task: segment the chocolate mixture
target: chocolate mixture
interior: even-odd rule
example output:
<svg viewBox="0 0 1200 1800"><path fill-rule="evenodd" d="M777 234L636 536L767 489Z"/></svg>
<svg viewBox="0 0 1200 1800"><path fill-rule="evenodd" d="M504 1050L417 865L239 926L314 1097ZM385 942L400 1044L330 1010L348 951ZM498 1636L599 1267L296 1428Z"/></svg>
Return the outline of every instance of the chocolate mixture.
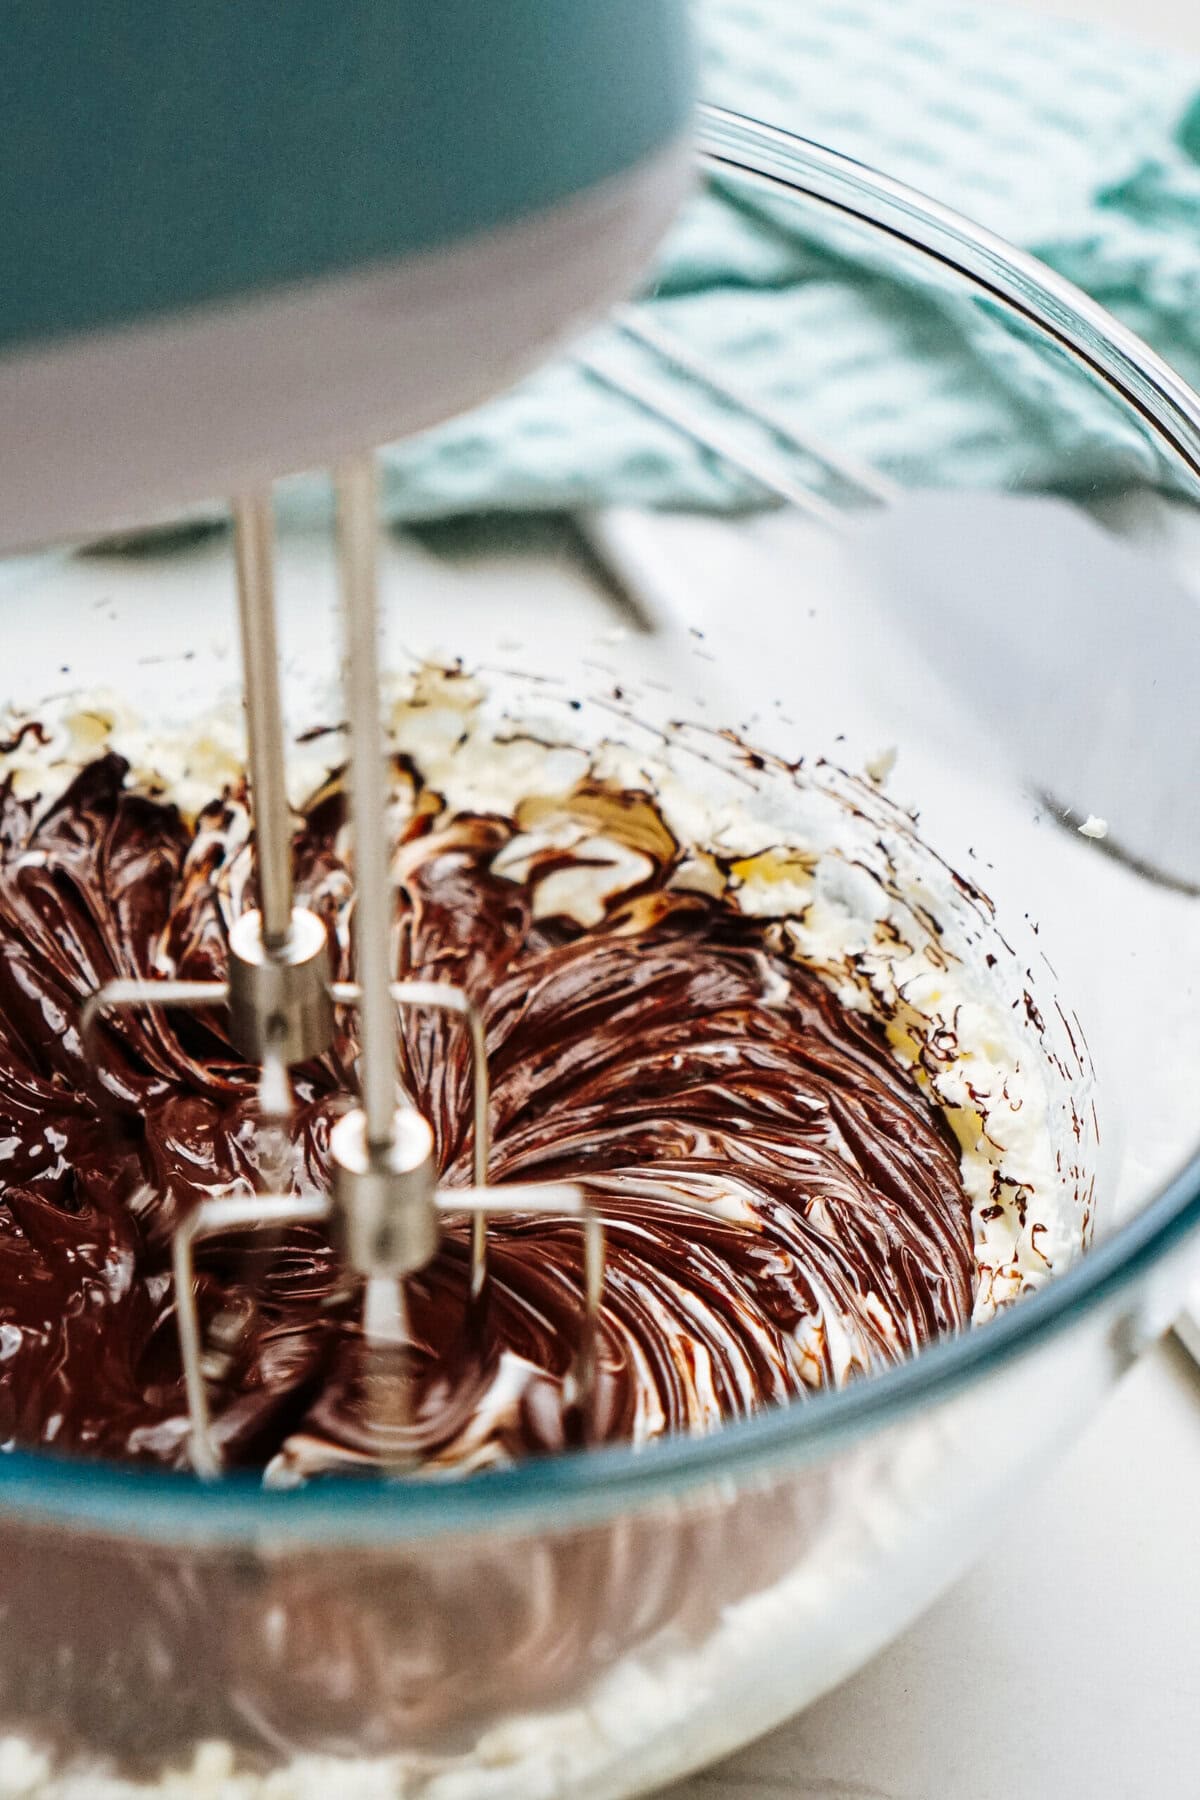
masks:
<svg viewBox="0 0 1200 1800"><path fill-rule="evenodd" d="M514 859L517 821L450 814L419 795L397 856L399 974L461 984L485 1010L492 1089L493 1180L584 1180L607 1226L608 1262L597 1386L583 1420L564 1418L562 1391L583 1316L578 1222L512 1219L493 1224L487 1300L468 1309L466 1230L452 1225L433 1265L407 1284L415 1339L416 1437L424 1457L462 1466L552 1449L576 1432L595 1442L701 1428L891 1360L970 1319L975 1278L970 1207L949 1133L869 1021L850 1012L730 901L671 885L681 858L644 796L579 793L578 808L606 808L604 836L636 845L638 874L587 927L549 904L554 880L604 860L599 847L543 848ZM172 1226L200 1198L261 1181L254 1072L230 1051L221 1015L130 1013L102 1026L98 1066L84 1058L78 1019L87 994L116 976L224 977L228 922L253 897L239 796L214 805L192 827L170 806L125 790L125 765L111 754L91 764L45 817L5 795L0 831L0 1442L175 1464L186 1462L186 1428L169 1271ZM378 1456L380 1428L360 1325L361 1302L320 1230L305 1227L204 1245L199 1258L201 1318L222 1353L214 1406L227 1458L255 1466L279 1458L303 1473ZM470 1060L462 1025L432 1012L400 1018L403 1078L434 1127L445 1182L470 1180ZM338 850L344 803L336 783L308 809L294 847L299 893L330 925L339 976L346 977L351 880ZM345 1035L328 1058L294 1073L298 1107L289 1150L292 1184L325 1186L329 1127L354 1090L354 1040Z"/></svg>

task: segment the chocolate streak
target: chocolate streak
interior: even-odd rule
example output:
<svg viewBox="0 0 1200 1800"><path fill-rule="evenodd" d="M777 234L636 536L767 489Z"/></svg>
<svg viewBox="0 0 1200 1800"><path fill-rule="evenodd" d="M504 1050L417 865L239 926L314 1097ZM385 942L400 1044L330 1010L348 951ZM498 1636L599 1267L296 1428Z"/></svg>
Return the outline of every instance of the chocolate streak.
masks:
<svg viewBox="0 0 1200 1800"><path fill-rule="evenodd" d="M466 1466L559 1447L570 1428L602 1441L705 1427L902 1356L931 1337L969 1322L975 1277L970 1210L951 1137L869 1021L845 1010L815 976L771 947L769 927L739 915L731 902L671 888L678 854L634 827L646 797L607 796L606 837L619 837L623 811L649 874L607 901L596 925L537 914L547 877L587 866L600 850L538 851L516 880L492 867L519 829L511 819L440 815L429 796L417 806L398 850L398 973L461 984L485 1010L492 1090L493 1180L584 1180L605 1221L609 1254L597 1387L582 1425L564 1423L562 1393L582 1315L578 1223L528 1218L493 1225L487 1305L468 1312L465 1230L451 1225L433 1265L409 1282L417 1406L412 1436L425 1458ZM124 790L125 765L111 755L91 764L42 820L6 795L0 836L0 1441L142 1460L184 1462L186 1434L169 1269L172 1227L202 1197L261 1183L253 1071L230 1050L221 1015L130 1013L103 1025L97 1066L85 1060L78 1019L88 993L116 976L224 977L229 922L253 898L239 797L211 807L191 830L171 807ZM216 1409L228 1459L255 1466L281 1454L301 1472L377 1457L381 1442L354 1292L321 1230L306 1227L205 1245L199 1260L201 1317L227 1353ZM424 1011L400 1016L403 1080L433 1124L445 1182L470 1181L470 1058L460 1023ZM338 975L346 978L350 879L338 851L343 799L335 786L308 809L295 848L299 892L330 924ZM297 1071L290 1181L325 1186L329 1127L353 1091L355 1045L345 1034L325 1060Z"/></svg>

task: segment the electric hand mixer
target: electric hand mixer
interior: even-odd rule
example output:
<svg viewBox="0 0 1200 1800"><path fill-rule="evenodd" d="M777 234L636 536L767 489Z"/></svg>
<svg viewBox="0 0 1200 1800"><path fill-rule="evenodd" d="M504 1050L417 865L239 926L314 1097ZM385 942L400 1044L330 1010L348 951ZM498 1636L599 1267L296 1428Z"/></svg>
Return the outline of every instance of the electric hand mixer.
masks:
<svg viewBox="0 0 1200 1800"><path fill-rule="evenodd" d="M489 1186L488 1075L483 1021L467 995L449 984L395 981L374 558L378 497L370 445L429 424L503 386L567 325L615 298L647 256L678 200L687 171L688 64L682 0L615 0L583 8L526 0L487 9L369 0L339 8L126 7L111 17L22 10L7 22L5 229L9 270L0 304L0 546L14 547L144 519L218 491L232 491L259 906L239 917L230 936L228 981L118 980L93 995L83 1014L87 1041L114 1009L227 1007L230 1042L261 1069L260 1110L265 1147L292 1109L288 1070L330 1047L338 1006L359 1009L361 1101L332 1132L333 1192L232 1194L203 1202L178 1228L173 1246L178 1325L196 1471L219 1472L194 1288L193 1247L206 1236L326 1219L349 1268L365 1282L364 1337L385 1352L405 1344L404 1278L433 1258L445 1213L472 1216L470 1296L484 1303L489 1213L577 1215L584 1235L584 1315L568 1401L587 1393L603 1267L603 1234L579 1186ZM272 477L321 462L335 464L355 871L355 984L333 982L324 923L294 901L273 589ZM474 1066L473 1186L439 1189L432 1129L398 1087L396 1007L436 1008L460 1016ZM402 1369L391 1386L393 1407L405 1408Z"/></svg>

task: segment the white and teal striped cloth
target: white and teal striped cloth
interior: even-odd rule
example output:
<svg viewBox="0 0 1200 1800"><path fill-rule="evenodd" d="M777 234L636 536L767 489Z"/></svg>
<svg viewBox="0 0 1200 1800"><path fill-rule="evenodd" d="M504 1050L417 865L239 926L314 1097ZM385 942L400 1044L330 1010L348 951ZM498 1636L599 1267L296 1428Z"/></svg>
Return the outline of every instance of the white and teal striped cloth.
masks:
<svg viewBox="0 0 1200 1800"><path fill-rule="evenodd" d="M1129 322L1186 375L1200 378L1200 68L1092 28L1045 21L1000 4L947 4L942 0L700 0L708 98L798 131L896 175L1031 250ZM905 481L1083 489L1157 477L1152 457L1126 420L975 305L902 282L840 249L812 218L801 232L730 195L697 196L661 258L654 304L660 318L806 433L823 437ZM629 404L562 363L485 409L386 453L386 500L396 519L420 520L482 510L561 509L616 502L726 509L761 502L759 490Z"/></svg>

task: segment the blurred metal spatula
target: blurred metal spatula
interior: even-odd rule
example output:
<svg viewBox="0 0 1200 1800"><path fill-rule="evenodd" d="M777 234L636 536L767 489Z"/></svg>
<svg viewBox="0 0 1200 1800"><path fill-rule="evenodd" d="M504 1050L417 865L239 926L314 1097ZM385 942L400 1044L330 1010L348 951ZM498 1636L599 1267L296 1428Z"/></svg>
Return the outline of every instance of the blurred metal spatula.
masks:
<svg viewBox="0 0 1200 1800"><path fill-rule="evenodd" d="M967 700L977 724L1005 746L1030 787L1065 826L1094 834L1102 848L1144 876L1185 892L1200 894L1200 603L1152 557L1115 537L1076 507L1051 497L959 491L905 491L862 462L805 436L728 380L673 334L630 307L618 314L618 328L687 380L669 380L650 364L633 368L608 350L584 351L578 359L594 378L617 390L821 525L848 535L857 559L937 678ZM600 557L614 565L618 549L601 515L579 524ZM718 396L719 412L698 404L688 385ZM626 588L637 583L637 568L616 570ZM805 471L820 472L822 493L812 491Z"/></svg>
<svg viewBox="0 0 1200 1800"><path fill-rule="evenodd" d="M895 606L903 606L906 629L934 671L970 699L976 722L1009 745L1026 781L1066 823L1096 835L1102 848L1153 880L1200 895L1200 604L1173 576L1140 550L1118 540L1077 509L1052 498L979 493L915 493L862 527L858 547Z"/></svg>

